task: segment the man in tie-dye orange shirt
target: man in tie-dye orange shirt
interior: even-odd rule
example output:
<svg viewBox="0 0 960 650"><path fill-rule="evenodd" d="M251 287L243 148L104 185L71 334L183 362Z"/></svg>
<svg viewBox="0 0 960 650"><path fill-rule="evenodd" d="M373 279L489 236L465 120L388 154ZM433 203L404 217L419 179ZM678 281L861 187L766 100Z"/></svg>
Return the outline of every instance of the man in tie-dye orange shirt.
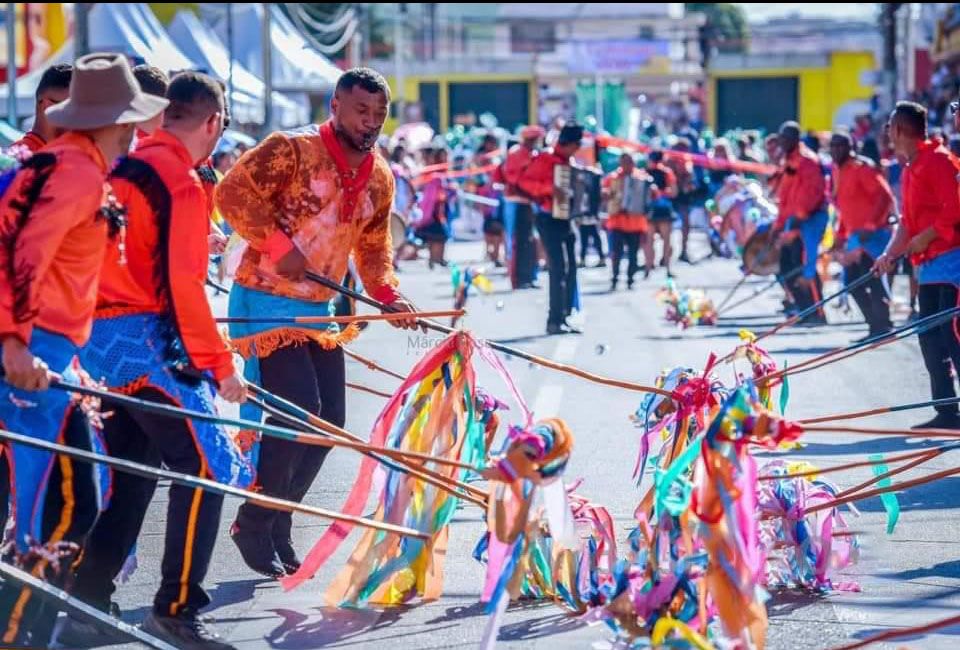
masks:
<svg viewBox="0 0 960 650"><path fill-rule="evenodd" d="M216 187L215 202L225 220L246 242L230 298L230 316L332 316L334 292L305 278L308 270L339 282L344 277L351 254L366 293L398 311L415 311L397 290L389 223L395 183L387 161L374 150L389 108L390 90L382 76L371 69L348 70L340 77L331 104L332 118L323 124L288 133L275 133L243 156ZM359 334L355 324L340 330L336 325L286 327L245 325L230 328L234 347L246 358L245 373L247 379L340 427L345 421L345 374L342 344ZM291 515L247 503L242 506L230 533L249 567L272 578L295 572L301 564L291 544ZM257 483L267 495L299 501L306 495L329 449L265 437L259 444ZM415 317L392 323L404 328L416 328Z"/></svg>

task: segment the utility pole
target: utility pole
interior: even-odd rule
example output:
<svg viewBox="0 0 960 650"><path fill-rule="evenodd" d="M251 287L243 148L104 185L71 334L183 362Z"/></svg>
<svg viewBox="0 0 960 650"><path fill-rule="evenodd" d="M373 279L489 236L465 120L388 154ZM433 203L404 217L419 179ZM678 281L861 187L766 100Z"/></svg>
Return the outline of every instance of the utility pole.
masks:
<svg viewBox="0 0 960 650"><path fill-rule="evenodd" d="M903 3L883 3L881 7L880 24L883 37L883 81L882 88L883 100L882 105L885 113L892 110L897 98L897 61L896 57L897 43L897 12Z"/></svg>
<svg viewBox="0 0 960 650"><path fill-rule="evenodd" d="M262 44L264 90L264 121L262 134L264 138L270 133L272 126L273 109L272 104L273 81L272 76L272 50L271 27L271 5L263 2L263 16L261 40Z"/></svg>
<svg viewBox="0 0 960 650"><path fill-rule="evenodd" d="M11 2L6 4L6 17L7 61L8 111L8 122L13 128L18 128L17 109L17 95L16 91L17 83L16 38L16 4Z"/></svg>
<svg viewBox="0 0 960 650"><path fill-rule="evenodd" d="M89 37L89 3L75 3L75 32L76 36L75 45L75 57L78 58L90 52Z"/></svg>
<svg viewBox="0 0 960 650"><path fill-rule="evenodd" d="M233 13L232 8L232 3L226 3L226 23L227 35L228 71L228 77L227 81L228 93L228 106L232 105L234 85L233 77L234 65Z"/></svg>
<svg viewBox="0 0 960 650"><path fill-rule="evenodd" d="M407 13L407 3L399 3L394 24L394 69L396 84L396 98L395 103L397 120L398 124L403 124L405 116L405 93L404 56L403 52L404 44L403 31Z"/></svg>

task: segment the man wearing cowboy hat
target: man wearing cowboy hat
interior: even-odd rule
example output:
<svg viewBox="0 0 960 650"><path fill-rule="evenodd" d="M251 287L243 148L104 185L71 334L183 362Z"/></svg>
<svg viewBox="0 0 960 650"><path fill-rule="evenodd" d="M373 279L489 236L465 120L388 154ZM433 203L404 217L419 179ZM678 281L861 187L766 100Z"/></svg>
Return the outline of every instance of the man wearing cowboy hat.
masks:
<svg viewBox="0 0 960 650"><path fill-rule="evenodd" d="M232 355L217 329L204 288L208 262L209 210L202 181L194 166L208 158L222 134L226 120L224 91L220 82L207 75L193 71L179 73L170 81L162 128L138 140L136 149L115 167L109 178L118 199L128 208L127 250L111 244L108 248L99 285L97 310L91 338L79 357L90 374L114 390L149 401L215 414L214 394L229 402L243 402L246 387L234 366ZM178 647L223 650L233 648L208 629L196 613L211 601L202 586L214 549L224 497L207 491L174 485L169 488L164 549L158 590L143 630ZM198 421L174 420L117 405L104 425L104 441L111 455L217 481L248 488L253 478L252 465L222 426ZM134 547L157 484L156 479L119 473L114 479L113 497L90 533L84 555L76 571L73 595L105 612L109 610L114 581ZM102 638L103 631L71 618L57 640L75 648ZM170 350L184 350L172 363ZM197 380L201 374L215 382Z"/></svg>
<svg viewBox="0 0 960 650"><path fill-rule="evenodd" d="M167 106L167 100L143 95L125 58L115 54L91 54L76 61L68 100L45 109L48 122L66 132L33 155L20 170L0 202L0 336L4 377L0 382L0 424L3 428L48 441L89 449L93 443L87 413L63 391L49 390L51 373L77 380L72 361L89 337L99 274L108 236L122 231L122 212L113 201L105 177L114 160L127 152L136 124L153 117ZM96 467L25 447L8 446L6 450L14 478L15 548L12 561L39 576L61 579L97 517L99 502L98 477ZM46 647L56 611L43 607L29 590L8 583L0 589L0 634L2 645L25 644ZM59 567L51 566L50 554L39 551L67 542Z"/></svg>

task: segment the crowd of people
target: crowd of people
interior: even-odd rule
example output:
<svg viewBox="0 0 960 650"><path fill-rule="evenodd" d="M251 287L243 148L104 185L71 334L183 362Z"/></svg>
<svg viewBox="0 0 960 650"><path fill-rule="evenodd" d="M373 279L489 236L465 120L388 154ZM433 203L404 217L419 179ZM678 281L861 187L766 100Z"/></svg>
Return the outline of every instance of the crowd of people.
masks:
<svg viewBox="0 0 960 650"><path fill-rule="evenodd" d="M102 423L91 406L56 386L95 378L116 393L213 415L215 396L240 404L245 419L263 416L247 402L249 386L258 386L339 427L346 421L344 344L360 334L356 324L292 322L341 312L335 292L312 277L355 278L372 298L403 314L394 327L417 328L416 309L400 292L396 260L413 259L425 248L430 268L447 266L445 245L466 202L482 215L483 254L493 266L505 265L514 290L536 288L541 272L549 275L548 335L580 333L570 318L579 307L578 274L593 250L599 267L610 265L610 290L618 290L625 257L627 290L661 269L671 279L674 262L694 263L690 228L701 214L712 255L732 256L767 234L758 258L775 257L786 311L811 326L827 323L821 304L825 257L837 260L870 329L864 340L879 340L893 332L889 280L898 270L911 276L917 317L928 318L960 304L960 164L943 142L929 134L927 109L913 102L898 103L882 130L864 122L822 138L789 121L765 140L752 131L712 140L686 125L673 135L615 147L575 123L519 128L516 141L500 133L479 133L473 150L453 153L443 137L411 151L406 142L381 139L391 91L377 72L362 67L344 72L335 88L329 121L295 131L274 133L247 152L216 149L230 120L222 82L197 72L167 75L146 65L132 68L123 56L100 53L46 71L38 85L34 128L10 150L0 209L0 335L4 376L0 381L0 425L29 436L244 487L254 482L265 495L302 502L323 464L328 448L228 432L218 424L166 419L116 403ZM0 521L13 521L3 558L108 613L120 570L132 555L157 479L118 473L103 476L94 466L21 445L0 445ZM181 648L229 648L197 614L210 600L203 586L220 522L222 495L174 484L170 489L160 584L144 630ZM301 562L291 540L292 516L248 501L230 527L230 536L250 570L274 578L298 574ZM58 609L18 583L0 583L0 636L5 646L46 646ZM934 399L955 397L954 374L960 362L955 318L919 335ZM242 242L229 298L230 346L220 336L205 290L210 256L223 252L224 237L216 222ZM596 201L567 219L574 190L556 180L575 165L596 178ZM103 631L71 617L58 633L71 648L99 642ZM944 404L924 427L960 429L957 404ZM289 327L256 320L262 314L292 318ZM242 372L235 367L234 352L245 358ZM957 102L948 106L960 128Z"/></svg>

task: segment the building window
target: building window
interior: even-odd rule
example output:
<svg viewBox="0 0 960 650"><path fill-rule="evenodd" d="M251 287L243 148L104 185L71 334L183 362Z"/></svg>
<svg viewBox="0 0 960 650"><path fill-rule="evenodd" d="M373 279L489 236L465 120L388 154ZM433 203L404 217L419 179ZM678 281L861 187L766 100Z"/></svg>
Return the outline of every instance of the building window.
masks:
<svg viewBox="0 0 960 650"><path fill-rule="evenodd" d="M532 22L510 24L511 53L541 53L554 52L556 48L556 32L554 23L530 21Z"/></svg>
<svg viewBox="0 0 960 650"><path fill-rule="evenodd" d="M644 40L653 40L655 37L655 32L653 26L647 25L642 25L639 29L639 39Z"/></svg>

